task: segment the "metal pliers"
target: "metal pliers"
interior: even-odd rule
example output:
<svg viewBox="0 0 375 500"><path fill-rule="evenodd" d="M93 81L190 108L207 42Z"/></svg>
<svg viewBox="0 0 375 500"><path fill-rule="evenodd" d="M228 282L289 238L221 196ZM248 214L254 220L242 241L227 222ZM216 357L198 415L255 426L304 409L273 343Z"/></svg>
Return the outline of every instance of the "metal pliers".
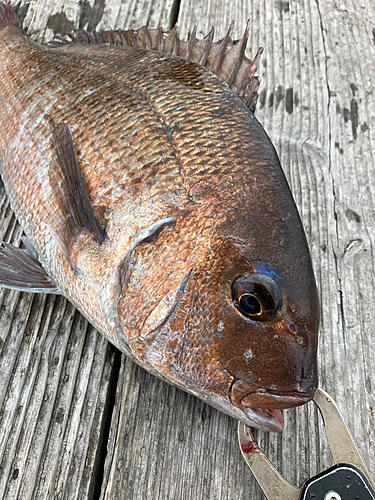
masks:
<svg viewBox="0 0 375 500"><path fill-rule="evenodd" d="M328 394L319 388L314 398L323 418L327 435L335 465L307 481L302 489L294 486L284 479L259 448L253 434L252 429L239 422L238 427L238 435L241 451L243 456L266 496L270 500L375 500L375 485L351 435L336 404Z"/></svg>

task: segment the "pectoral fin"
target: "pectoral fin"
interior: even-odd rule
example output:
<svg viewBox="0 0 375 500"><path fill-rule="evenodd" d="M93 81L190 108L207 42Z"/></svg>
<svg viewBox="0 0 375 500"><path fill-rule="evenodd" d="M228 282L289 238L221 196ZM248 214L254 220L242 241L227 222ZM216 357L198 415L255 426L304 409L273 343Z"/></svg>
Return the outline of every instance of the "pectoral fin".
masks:
<svg viewBox="0 0 375 500"><path fill-rule="evenodd" d="M7 243L3 243L0 249L0 286L22 291L59 294L61 293L59 289L37 259L27 250L21 249Z"/></svg>
<svg viewBox="0 0 375 500"><path fill-rule="evenodd" d="M53 202L47 207L50 217L50 228L60 248L71 265L71 249L82 231L89 231L98 243L102 243L105 237L104 232L97 220L86 189L85 182L79 167L70 130L66 124L61 123L56 126L52 123L51 145L52 149L52 161L49 171L49 177Z"/></svg>

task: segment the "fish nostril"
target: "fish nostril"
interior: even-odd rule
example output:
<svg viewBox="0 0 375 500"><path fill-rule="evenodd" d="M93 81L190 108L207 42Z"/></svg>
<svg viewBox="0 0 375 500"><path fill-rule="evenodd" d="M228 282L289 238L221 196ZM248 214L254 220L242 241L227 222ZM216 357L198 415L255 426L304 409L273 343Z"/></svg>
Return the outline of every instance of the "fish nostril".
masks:
<svg viewBox="0 0 375 500"><path fill-rule="evenodd" d="M244 354L244 359L245 357L246 361L248 361L252 360L254 357L254 353L252 349L248 349Z"/></svg>

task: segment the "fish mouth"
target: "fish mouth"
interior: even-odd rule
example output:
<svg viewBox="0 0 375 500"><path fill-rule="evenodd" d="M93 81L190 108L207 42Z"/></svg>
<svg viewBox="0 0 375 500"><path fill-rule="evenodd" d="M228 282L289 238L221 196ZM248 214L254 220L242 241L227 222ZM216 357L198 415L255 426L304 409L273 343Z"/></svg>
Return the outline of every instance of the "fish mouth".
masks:
<svg viewBox="0 0 375 500"><path fill-rule="evenodd" d="M248 426L251 421L251 426L264 431L273 432L282 432L284 428L284 421L282 415L280 411L276 409L266 409L256 408L242 407L241 409L245 415L247 424Z"/></svg>
<svg viewBox="0 0 375 500"><path fill-rule="evenodd" d="M261 388L240 380L236 380L232 385L230 392L230 399L233 405L241 409L248 419L252 421L254 427L271 432L282 432L284 425L283 418L279 410L290 408L302 405L313 399L316 389L315 387L308 391L303 392L297 390L283 391Z"/></svg>
<svg viewBox="0 0 375 500"><path fill-rule="evenodd" d="M285 409L303 405L311 400L314 396L315 391L311 393L303 393L296 391L292 391L284 393L282 392L270 390L264 391L262 389L248 394L241 399L241 405L249 408L272 409Z"/></svg>

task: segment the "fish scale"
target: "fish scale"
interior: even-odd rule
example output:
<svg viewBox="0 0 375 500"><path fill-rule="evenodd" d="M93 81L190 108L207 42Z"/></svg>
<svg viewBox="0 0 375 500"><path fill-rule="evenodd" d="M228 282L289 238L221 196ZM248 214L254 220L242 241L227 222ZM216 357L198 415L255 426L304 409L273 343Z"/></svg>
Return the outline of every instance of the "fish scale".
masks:
<svg viewBox="0 0 375 500"><path fill-rule="evenodd" d="M259 81L254 75L261 49L252 61L244 56L249 24L241 41L231 41L232 25L223 41L212 43L213 32L202 40L195 40L194 30L188 43L179 40L176 30L167 33L144 28L136 32L70 33L70 43L63 40L47 47L31 42L18 27L12 9L0 3L0 146L2 177L13 209L27 236L25 251L6 245L0 253L0 285L20 290L63 294L116 346L152 373L199 397L246 424L280 432L283 424L279 409L303 404L313 398L317 383L316 356L319 304L307 243L299 216L272 144L253 114Z"/></svg>
<svg viewBox="0 0 375 500"><path fill-rule="evenodd" d="M128 49L123 55L117 48L116 59L110 49L101 57L95 54L100 64L99 70L111 78L119 78L123 83L136 85L138 76L141 82L133 91L141 89L148 94L145 97L151 109L156 111L159 119L163 116L164 123L170 122L169 129L175 124L183 123L183 127L177 127L173 134L175 149L176 147L179 160L188 160L193 168L197 159L188 155L192 153L205 150L205 159L210 153L210 148L214 149L217 144L210 129L210 136L203 141L205 136L201 137L208 120L215 114L216 109L222 109L222 113L225 114L225 124L221 128L220 123L216 124L217 128L222 130L222 137L227 139L222 145L225 154L243 144L238 135L233 134L230 128L240 120L230 119L232 113L236 116L241 111L247 113L239 99L236 106L230 105L234 97L230 90L225 88L215 75L202 75L207 76L205 80L206 104L204 96L199 95L197 103L190 91L188 96L182 87L174 89L170 81L165 85L160 85L159 81L163 72L166 58L155 55L150 56L140 64L138 60L137 71L135 70L133 61L129 57L129 51L128 47L123 47L122 50ZM173 73L181 81L191 82L196 76L197 68L186 62L178 60L174 67L181 71ZM85 70L97 71L97 65L93 66L91 62L94 49L83 47L79 55L74 57L86 62ZM148 54L139 48L137 58L143 58ZM228 99L229 103L218 99L221 95ZM125 56L127 65L119 66ZM212 171L207 167L207 174L211 175ZM216 137L221 138L219 129ZM129 74L129 67L135 71ZM189 119L190 114L194 116L194 120ZM190 112L189 116L185 113L188 108ZM223 106L227 106L227 111L223 110ZM195 172L186 172L193 176ZM147 71L152 64L152 71ZM154 72L158 75L156 81ZM177 149L181 145L183 150ZM202 138L201 146L198 144ZM58 51L66 50L65 47ZM71 50L69 46L68 55Z"/></svg>

